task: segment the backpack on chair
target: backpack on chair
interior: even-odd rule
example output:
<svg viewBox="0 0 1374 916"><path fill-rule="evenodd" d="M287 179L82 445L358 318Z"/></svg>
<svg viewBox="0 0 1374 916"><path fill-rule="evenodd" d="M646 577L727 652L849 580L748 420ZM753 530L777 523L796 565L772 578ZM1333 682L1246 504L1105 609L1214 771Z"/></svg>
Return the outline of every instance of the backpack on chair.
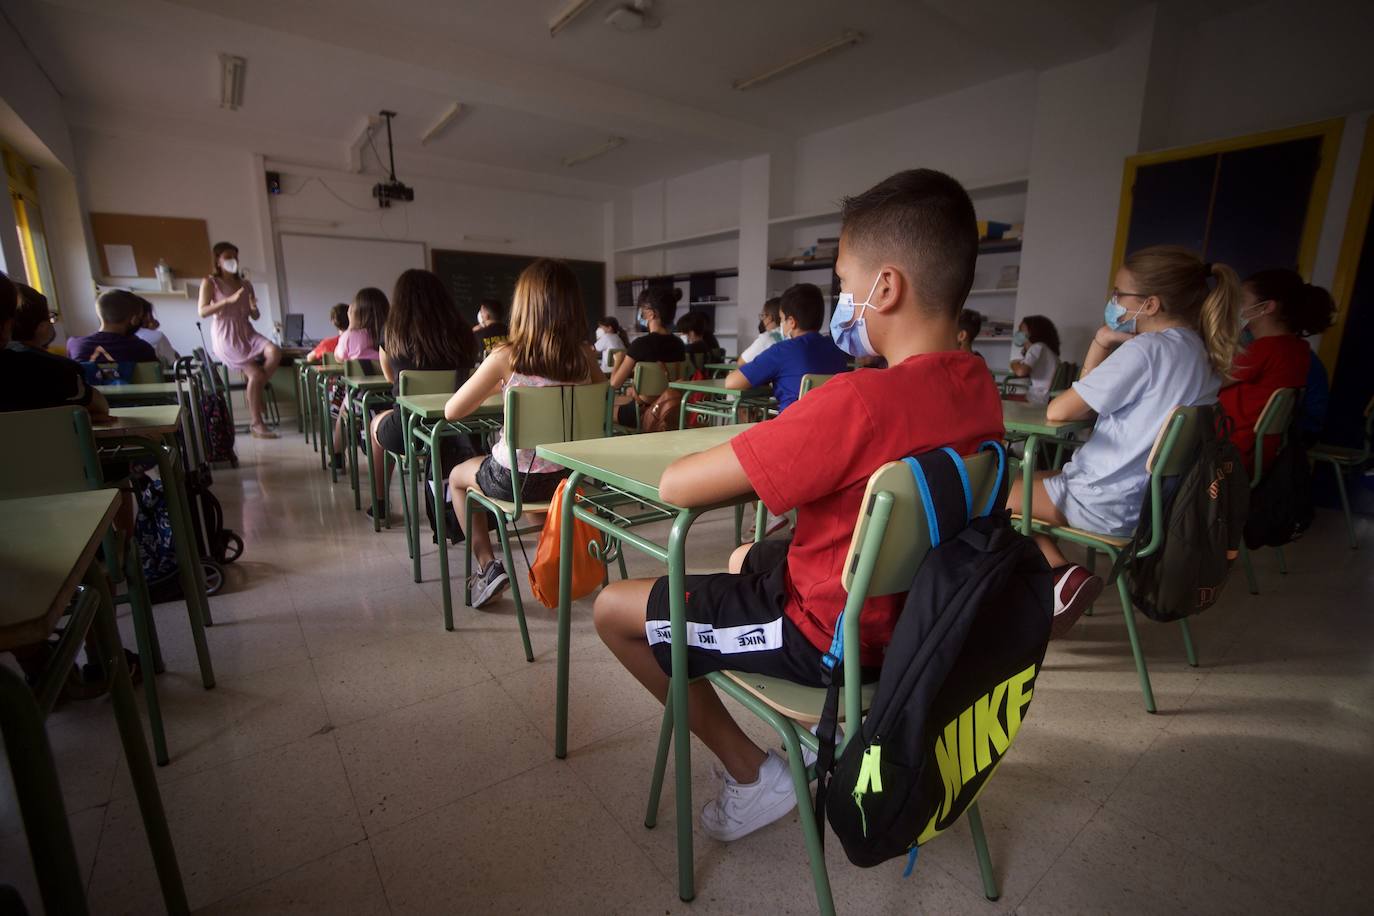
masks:
<svg viewBox="0 0 1374 916"><path fill-rule="evenodd" d="M901 855L914 856L917 847L954 824L970 806L1007 751L1025 717L1048 643L1052 614L1050 571L1036 544L1013 528L1006 510L1006 457L1002 443L988 442L979 449L997 451L997 482L984 506L974 507L965 460L949 447L908 459L928 520L930 549L916 574L886 652L869 712L837 760L834 755L844 643L839 638L827 654L822 673L829 688L818 732L816 817L826 817L852 863L867 868Z"/></svg>

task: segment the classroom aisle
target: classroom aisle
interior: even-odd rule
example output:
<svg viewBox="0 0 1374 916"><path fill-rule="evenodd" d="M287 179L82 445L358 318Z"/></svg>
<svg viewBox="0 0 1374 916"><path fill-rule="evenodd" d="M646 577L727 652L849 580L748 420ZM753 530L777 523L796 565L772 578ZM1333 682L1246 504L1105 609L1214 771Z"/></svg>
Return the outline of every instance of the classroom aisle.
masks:
<svg viewBox="0 0 1374 916"><path fill-rule="evenodd" d="M213 607L217 625L209 632L219 686L200 689L181 603L156 609L169 673L159 679L173 764L158 772L191 903L206 913L813 913L814 905L796 814L728 847L697 834L698 901L689 906L676 900L672 792L666 792L655 831L641 823L661 710L602 648L591 627L588 601L576 607L569 759L553 759L553 615L530 600L536 663L523 661L509 597L486 613L455 606L458 631L442 631L432 546L427 544L427 582L413 584L400 527L374 536L344 483L332 487L298 434L269 443L240 437L241 469L217 473L216 489L248 548ZM983 796L983 814L1004 896L995 904L983 900L971 844L963 826L924 848L914 877L903 881L899 862L865 872L848 866L833 839L831 875L841 912L1340 912L1363 908L1374 890L1367 829L1374 814L1374 566L1374 524L1362 524L1363 550L1349 552L1339 516L1323 512L1314 533L1288 551L1289 576L1280 577L1271 552L1257 558L1264 594L1252 599L1238 573L1221 605L1195 622L1202 668L1187 669L1176 628L1142 623L1161 714L1144 714L1118 610L1108 601L1051 650L1023 736ZM155 880L106 700L64 705L50 722L73 830L98 913L160 913ZM0 783L0 878L37 899L8 779ZM731 520L723 513L699 523L689 542L694 571L724 567ZM712 792L709 756L697 748L694 765L697 806ZM652 573L652 563L631 554L631 572Z"/></svg>

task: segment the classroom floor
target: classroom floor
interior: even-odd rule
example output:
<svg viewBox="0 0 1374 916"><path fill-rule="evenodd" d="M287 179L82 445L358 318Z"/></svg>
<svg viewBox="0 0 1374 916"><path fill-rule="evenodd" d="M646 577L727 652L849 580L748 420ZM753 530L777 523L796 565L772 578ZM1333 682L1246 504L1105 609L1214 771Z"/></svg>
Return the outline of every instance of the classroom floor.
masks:
<svg viewBox="0 0 1374 916"><path fill-rule="evenodd" d="M591 630L589 600L574 609L570 757L552 757L554 615L530 600L536 663L523 661L509 597L484 613L456 606L457 632L442 630L433 546L426 544L426 582L413 584L401 527L374 535L343 482L332 487L310 448L293 431L274 443L239 437L241 469L216 473L216 491L248 548L212 605L216 623L209 636L219 682L212 692L200 688L182 603L156 608L168 670L159 680L172 763L158 772L191 905L206 913L813 913L814 903L796 814L731 845L696 836L698 898L689 906L676 899L673 796L666 790L656 830L641 824L661 709L615 662ZM903 881L899 862L866 871L849 866L833 837L827 848L839 908L849 913L1348 912L1366 909L1374 889L1369 828L1374 807L1374 524L1363 522L1361 551L1348 551L1339 515L1324 511L1311 535L1288 550L1289 576L1279 576L1272 550L1257 559L1264 594L1251 598L1238 571L1220 605L1194 622L1202 667L1188 669L1176 627L1141 623L1160 713L1144 713L1117 605L1111 600L1050 649L1027 725L983 797L982 811L1003 896L986 902L965 826L923 848L914 877ZM49 722L73 831L95 912L160 913L156 881L106 700L64 705ZM0 880L37 899L8 778L0 781ZM729 549L730 516L722 512L698 523L688 544L694 572L722 569ZM694 749L695 804L712 794L709 754ZM631 555L632 573L655 574L652 562Z"/></svg>

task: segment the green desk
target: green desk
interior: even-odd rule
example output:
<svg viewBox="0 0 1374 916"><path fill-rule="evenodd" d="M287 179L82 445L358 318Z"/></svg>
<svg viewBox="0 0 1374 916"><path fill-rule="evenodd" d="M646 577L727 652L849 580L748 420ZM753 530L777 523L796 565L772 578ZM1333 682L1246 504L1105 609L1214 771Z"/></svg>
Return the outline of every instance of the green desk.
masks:
<svg viewBox="0 0 1374 916"><path fill-rule="evenodd" d="M184 595L203 686L208 689L214 686L215 678L204 627L212 624L203 564L200 555L176 436L181 424L181 407L174 405L158 405L111 409L112 422L92 427L97 446L118 449L120 457L151 458L157 463L168 507L178 565L178 574Z"/></svg>
<svg viewBox="0 0 1374 916"><path fill-rule="evenodd" d="M740 390L726 388L723 379L687 380L670 382L670 388L685 392L680 404L679 429L687 429L686 420L688 412L738 424L740 411L747 406L758 406L758 404L747 404L746 400L755 402L768 396L768 389L763 387ZM707 395L707 400L689 404L689 396L695 393Z"/></svg>
<svg viewBox="0 0 1374 916"><path fill-rule="evenodd" d="M86 914L85 882L75 854L58 777L44 725L79 648L92 628L106 670L112 673L110 694L126 759L167 908L177 914L190 912L116 625L110 586L94 556L115 516L119 502L117 491L105 489L0 501L0 590L6 597L0 605L0 651L7 651L47 639L64 613L70 619L35 694L13 670L0 667L0 726L45 911L51 913Z"/></svg>
<svg viewBox="0 0 1374 916"><path fill-rule="evenodd" d="M396 409L400 411L406 452L405 456L406 478L402 482L402 497L408 542L412 556L414 582L422 581L420 549L419 457L425 454L436 469L431 475L444 623L446 630L454 630L448 567L445 502L443 498L444 476L439 472L441 444L444 438L470 434L489 435L501 429L504 415L504 400L500 394L491 396L471 414L455 422L444 418L444 408L452 393L422 395L404 395L397 398Z"/></svg>
<svg viewBox="0 0 1374 916"><path fill-rule="evenodd" d="M1092 428L1095 419L1060 421L1049 421L1046 416L1047 405L1027 402L1002 400L1005 429L1010 439L1013 435L1025 437L1022 465L1024 502L1023 509L1023 532L1029 536L1031 523L1030 506L1036 451L1042 442L1056 444L1055 467L1061 466L1064 447L1072 442L1066 437L1068 433Z"/></svg>
<svg viewBox="0 0 1374 916"><path fill-rule="evenodd" d="M392 383L383 375L368 375L355 377L343 376L342 382L349 394L346 402L345 429L348 445L345 452L356 511L361 509L358 457L357 452L360 440L359 421L370 416L369 410L373 406L389 400ZM366 447L368 458L368 479L375 495L375 470L373 465L369 440Z"/></svg>
<svg viewBox="0 0 1374 916"><path fill-rule="evenodd" d="M629 544L667 564L669 582L672 671L687 672L685 616L686 535L695 519L706 512L732 503L687 510L664 502L657 491L663 472L676 460L729 441L752 423L639 435L630 440L619 438L596 439L537 447L538 456L572 470L566 489L571 493L585 477L599 482L606 491L628 495L638 501L659 508L674 521L665 548L633 532L616 512L599 512L597 506L565 498L562 503L559 594L555 755L560 758L566 757L570 622L571 553L574 515L618 541ZM691 799L691 768L686 676L672 675L665 716L672 721L675 761L679 896L686 902L694 897L693 828L696 816ZM660 755L666 755L667 747L660 747Z"/></svg>
<svg viewBox="0 0 1374 916"><path fill-rule="evenodd" d="M718 378L723 374L727 374L734 369L739 368L737 362L729 361L724 362L705 363L704 370L716 373Z"/></svg>
<svg viewBox="0 0 1374 916"><path fill-rule="evenodd" d="M111 405L132 403L138 401L161 401L165 403L177 403L181 389L177 382L159 382L121 385L104 385L96 387Z"/></svg>
<svg viewBox="0 0 1374 916"><path fill-rule="evenodd" d="M184 410L181 417L183 440L189 450L190 463L194 465L207 455L203 421L199 402L199 383L193 379L184 384L176 381L168 382L96 386L112 408L140 405L180 405Z"/></svg>
<svg viewBox="0 0 1374 916"><path fill-rule="evenodd" d="M337 480L337 475L332 466L332 437L330 399L333 383L342 376L345 370L342 365L316 366L311 374L314 387L311 393L316 411L318 424L317 433L322 470L330 471L332 480Z"/></svg>

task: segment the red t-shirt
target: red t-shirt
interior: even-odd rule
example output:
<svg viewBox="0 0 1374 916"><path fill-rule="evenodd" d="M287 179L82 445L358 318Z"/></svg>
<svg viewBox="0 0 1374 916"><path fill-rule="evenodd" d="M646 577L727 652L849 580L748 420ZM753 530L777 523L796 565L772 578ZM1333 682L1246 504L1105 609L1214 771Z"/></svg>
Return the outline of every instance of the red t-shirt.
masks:
<svg viewBox="0 0 1374 916"><path fill-rule="evenodd" d="M308 360L321 360L326 353L333 355L336 349L341 334L321 340L310 352L307 357Z"/></svg>
<svg viewBox="0 0 1374 916"><path fill-rule="evenodd" d="M982 441L1003 439L1002 411L996 387L984 361L971 353L952 351L914 356L885 370L863 370L837 375L774 419L756 425L732 439L732 446L757 494L775 515L797 508L797 524L788 554L786 614L818 649L827 650L847 596L840 577L869 476L885 463L947 446L970 455ZM878 666L900 612L904 594L870 598L864 605L860 627L861 659L865 665Z"/></svg>
<svg viewBox="0 0 1374 916"><path fill-rule="evenodd" d="M1222 389L1219 394L1219 401L1234 424L1231 439L1241 454L1247 471L1253 471L1255 440L1254 428L1270 397L1279 388L1305 388L1311 360L1311 351L1305 339L1287 333L1255 339L1236 359L1232 371L1236 383ZM1276 455L1280 439L1273 435L1265 445L1266 466Z"/></svg>

